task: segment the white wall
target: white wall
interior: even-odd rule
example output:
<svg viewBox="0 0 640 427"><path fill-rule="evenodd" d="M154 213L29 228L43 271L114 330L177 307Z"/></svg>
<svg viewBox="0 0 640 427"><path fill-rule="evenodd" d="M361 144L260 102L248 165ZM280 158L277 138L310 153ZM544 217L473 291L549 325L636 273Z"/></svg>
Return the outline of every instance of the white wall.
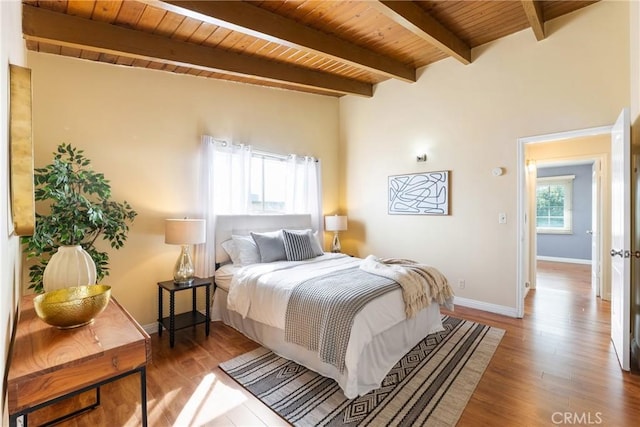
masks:
<svg viewBox="0 0 640 427"><path fill-rule="evenodd" d="M630 58L630 110L630 122L636 126L633 127L632 140L634 144L640 143L637 137L640 126L637 124L640 117L640 3L633 0L630 4Z"/></svg>
<svg viewBox="0 0 640 427"><path fill-rule="evenodd" d="M35 167L51 162L51 154L59 143L66 142L85 150L96 171L103 172L111 182L114 199L128 201L138 213L125 246L119 251L110 250L112 274L103 282L112 286L112 294L143 325L153 323L157 317L157 282L170 279L180 247L164 245L164 219L193 216L197 210L197 184L200 135L204 133L236 142L252 144L255 148L281 153L312 155L322 160L325 212L332 212L337 204L338 138L338 102L336 98L260 87L163 72L86 61L41 53L28 52L28 63L33 70ZM189 310L190 293L178 293L176 312Z"/></svg>
<svg viewBox="0 0 640 427"><path fill-rule="evenodd" d="M391 81L377 85L374 98L343 97L340 101L341 147L341 179L347 184L340 198L341 207L348 207L349 229L341 239L346 252L410 258L439 267L453 284L457 295L468 300L484 302L493 311L516 313L517 138L611 124L622 108L629 104L629 4L625 2L603 1L545 24L548 38L538 43L530 29L473 49L473 64L465 66L450 58L423 68L415 84ZM451 170L451 214L447 216L395 216L387 214L387 179L389 175L436 170ZM415 155L425 151L429 157L428 163L416 163ZM507 173L499 178L491 175L493 167L504 167ZM507 214L508 224L500 225L497 220L499 211ZM458 280L466 280L466 289L458 289Z"/></svg>
<svg viewBox="0 0 640 427"><path fill-rule="evenodd" d="M0 84L2 88L0 92L0 166L0 222L0 353L2 360L0 367L0 373L4 379L8 360L8 354L17 305L20 294L19 290L20 276L19 239L13 235L13 229L10 208L9 181L9 146L8 129L9 125L8 96L9 88L8 63L25 66L24 45L22 38L21 15L21 4L17 1L0 1ZM0 396L2 409L2 425L8 425L8 412L5 385L3 381L1 388Z"/></svg>

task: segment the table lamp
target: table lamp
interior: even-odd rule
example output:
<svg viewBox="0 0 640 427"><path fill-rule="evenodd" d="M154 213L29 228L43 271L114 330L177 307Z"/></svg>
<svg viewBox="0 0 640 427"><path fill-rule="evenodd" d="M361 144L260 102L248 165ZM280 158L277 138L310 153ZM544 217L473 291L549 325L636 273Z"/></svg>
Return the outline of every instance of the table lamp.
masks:
<svg viewBox="0 0 640 427"><path fill-rule="evenodd" d="M181 252L174 268L173 276L175 284L187 285L193 282L195 273L195 269L192 261L190 245L204 243L206 239L205 219L165 219L165 244L181 245Z"/></svg>
<svg viewBox="0 0 640 427"><path fill-rule="evenodd" d="M341 247L338 235L339 231L347 230L347 216L342 216L335 215L331 216L325 216L325 229L328 231L333 231L334 234L331 251L335 253L339 253L341 251Z"/></svg>

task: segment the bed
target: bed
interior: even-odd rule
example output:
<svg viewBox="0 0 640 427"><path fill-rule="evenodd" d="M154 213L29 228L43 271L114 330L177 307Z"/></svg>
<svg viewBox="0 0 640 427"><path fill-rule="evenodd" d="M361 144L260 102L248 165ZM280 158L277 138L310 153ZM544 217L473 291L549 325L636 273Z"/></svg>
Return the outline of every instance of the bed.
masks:
<svg viewBox="0 0 640 427"><path fill-rule="evenodd" d="M347 398L353 398L380 387L382 380L397 361L428 334L443 330L439 305L432 303L407 319L401 288L396 288L368 301L355 315L341 363L329 362L322 354L291 342L291 327L289 323L285 326L289 299L293 299L293 292L311 277L318 275L337 278L356 272L363 260L343 254L326 253L312 258L293 261L280 260L252 262L243 266L232 263L228 254L223 248L235 236L247 236L251 233L265 233L285 229L302 233L311 226L310 215L221 215L216 218L215 244L216 256L215 290L211 319L222 321L280 356L294 361L322 375L336 380Z"/></svg>

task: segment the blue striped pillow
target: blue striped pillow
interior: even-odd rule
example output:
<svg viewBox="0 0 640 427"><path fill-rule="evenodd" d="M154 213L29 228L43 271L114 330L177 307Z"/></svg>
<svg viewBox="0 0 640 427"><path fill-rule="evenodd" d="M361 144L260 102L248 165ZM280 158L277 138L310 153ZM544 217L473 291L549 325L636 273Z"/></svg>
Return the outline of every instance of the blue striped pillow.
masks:
<svg viewBox="0 0 640 427"><path fill-rule="evenodd" d="M309 235L309 233L297 233L283 230L283 237L286 256L288 261L298 261L313 258L317 255L313 249Z"/></svg>

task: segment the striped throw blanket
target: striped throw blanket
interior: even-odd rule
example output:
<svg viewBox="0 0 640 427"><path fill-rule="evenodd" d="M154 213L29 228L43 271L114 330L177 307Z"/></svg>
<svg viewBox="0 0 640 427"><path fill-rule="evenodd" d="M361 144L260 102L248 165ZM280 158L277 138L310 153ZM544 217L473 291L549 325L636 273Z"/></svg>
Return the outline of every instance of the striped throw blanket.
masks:
<svg viewBox="0 0 640 427"><path fill-rule="evenodd" d="M393 280L377 275L370 274L356 267L313 278L298 284L291 293L287 307L285 319L285 340L299 345L309 350L317 352L321 360L334 366L344 373L346 352L355 316L367 303L384 294L398 288L398 284Z"/></svg>
<svg viewBox="0 0 640 427"><path fill-rule="evenodd" d="M402 288L405 305L405 315L410 318L433 301L452 310L454 293L445 276L436 268L410 260L390 258L382 259L370 255L360 264L360 269L372 274L390 279L400 284Z"/></svg>

